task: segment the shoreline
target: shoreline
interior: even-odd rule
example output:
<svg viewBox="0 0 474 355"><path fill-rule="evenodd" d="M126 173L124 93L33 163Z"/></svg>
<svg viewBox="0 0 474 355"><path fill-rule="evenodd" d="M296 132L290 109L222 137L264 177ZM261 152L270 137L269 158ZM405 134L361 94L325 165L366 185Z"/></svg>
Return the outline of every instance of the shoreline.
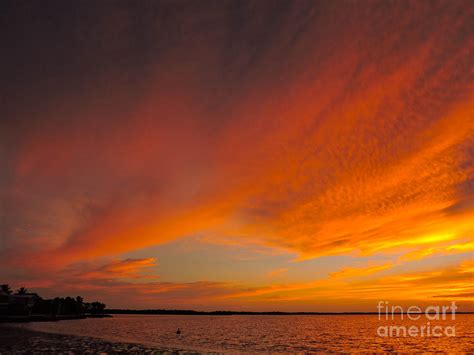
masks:
<svg viewBox="0 0 474 355"><path fill-rule="evenodd" d="M13 324L4 323L0 325L0 354L22 354L41 353L91 354L105 354L128 353L153 354L200 354L200 351L193 351L169 348L148 346L137 343L111 341L93 337L55 333L50 333L33 330Z"/></svg>
<svg viewBox="0 0 474 355"><path fill-rule="evenodd" d="M54 316L38 314L24 316L18 315L14 315L0 316L0 324L26 323L35 322L55 322L65 320L74 320L92 318L112 318L113 316L109 314L92 315L88 314L74 315Z"/></svg>
<svg viewBox="0 0 474 355"><path fill-rule="evenodd" d="M107 309L106 311L108 315L182 315L187 316L191 315L196 316L231 316L235 315L266 316L356 316L379 315L379 312L292 312L270 311L206 311L184 310L151 309L138 310L130 309ZM460 311L455 314L474 314L474 311ZM390 314L397 315L407 315L407 312L390 312ZM423 312L410 312L411 315L426 314Z"/></svg>

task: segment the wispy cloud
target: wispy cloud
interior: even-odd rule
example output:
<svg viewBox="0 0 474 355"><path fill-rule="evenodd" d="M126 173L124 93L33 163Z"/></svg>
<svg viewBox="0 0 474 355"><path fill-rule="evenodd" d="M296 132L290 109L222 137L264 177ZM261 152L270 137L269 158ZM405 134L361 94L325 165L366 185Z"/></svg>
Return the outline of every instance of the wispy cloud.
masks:
<svg viewBox="0 0 474 355"><path fill-rule="evenodd" d="M145 275L140 273L145 269L156 266L156 259L152 258L144 258L140 259L134 259L116 260L96 268L89 270L83 265L76 266L78 269L76 276L82 279L124 279L122 278L131 279L142 279L151 278L149 279L159 278L159 275Z"/></svg>
<svg viewBox="0 0 474 355"><path fill-rule="evenodd" d="M298 256L299 261L331 255L400 255L399 264L436 255L457 255L473 249L469 239L474 232L474 138L472 70L473 33L471 5L466 1L395 3L385 5L330 2L304 4L291 1L275 7L271 1L256 9L244 2L170 5L158 3L148 9L132 3L120 7L111 4L107 14L77 4L59 13L38 8L36 14L68 21L59 34L47 23L31 21L24 13L6 10L12 27L6 32L10 53L0 59L6 93L0 126L0 258L9 267L0 269L1 278L57 285L65 270L82 271L78 278L94 280L153 280L154 259L121 260L120 255L196 234L226 245L258 245ZM348 268L334 272L334 279L386 271L374 265L362 270ZM275 294L277 286L245 287L234 294ZM294 280L292 297L302 298L320 283L299 288ZM375 289L355 288L358 297L371 297ZM445 273L441 265L436 271L456 282L458 273ZM382 283L374 287L396 289L402 285ZM232 281L232 264L223 265ZM213 288L206 284L200 288L204 294ZM331 292L321 291L321 297L332 298ZM320 286L329 289L338 287L331 283ZM420 280L431 285L428 277Z"/></svg>

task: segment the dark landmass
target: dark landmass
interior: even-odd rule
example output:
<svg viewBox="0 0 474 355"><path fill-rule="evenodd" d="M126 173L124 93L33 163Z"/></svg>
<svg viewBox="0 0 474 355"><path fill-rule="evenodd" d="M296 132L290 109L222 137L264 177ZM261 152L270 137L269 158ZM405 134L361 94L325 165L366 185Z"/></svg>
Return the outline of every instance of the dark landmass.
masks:
<svg viewBox="0 0 474 355"><path fill-rule="evenodd" d="M53 299L44 299L36 293L28 291L25 287L21 287L14 293L9 284L0 284L0 323L8 323L50 321L68 320L90 318L97 318L112 317L104 312L105 304L97 301L91 302L85 302L82 296L71 297L56 297Z"/></svg>
<svg viewBox="0 0 474 355"><path fill-rule="evenodd" d="M192 352L174 349L160 349L139 344L120 342L115 342L89 337L40 332L27 329L20 326L14 326L0 325L0 354L31 354L44 353L55 354L59 353L70 354L128 354L132 353L143 354L197 354L196 352Z"/></svg>
<svg viewBox="0 0 474 355"><path fill-rule="evenodd" d="M89 314L71 315L54 315L56 316L38 314L40 315L17 316L15 315L0 315L0 323L16 323L39 322L46 322L66 320L70 320L92 318L108 318L113 316L109 314L101 314L93 315Z"/></svg>
<svg viewBox="0 0 474 355"><path fill-rule="evenodd" d="M142 310L122 309L106 309L104 312L108 314L133 314L156 315L378 315L378 312L276 312L278 311L270 312L261 312L239 311L208 311L182 310L149 309ZM474 314L474 312L456 312L456 314ZM414 315L424 313L409 313ZM402 313L392 313L398 315Z"/></svg>

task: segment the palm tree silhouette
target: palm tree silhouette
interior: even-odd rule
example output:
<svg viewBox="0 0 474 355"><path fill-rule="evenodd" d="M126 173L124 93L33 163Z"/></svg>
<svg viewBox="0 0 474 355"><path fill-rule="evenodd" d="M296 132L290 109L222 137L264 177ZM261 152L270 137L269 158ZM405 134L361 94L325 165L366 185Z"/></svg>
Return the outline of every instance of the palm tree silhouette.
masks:
<svg viewBox="0 0 474 355"><path fill-rule="evenodd" d="M9 285L7 284L2 284L0 287L1 287L1 291L6 292L4 293L11 294L12 292L12 291Z"/></svg>
<svg viewBox="0 0 474 355"><path fill-rule="evenodd" d="M24 295L28 293L28 290L24 287L22 287L20 288L16 291L17 296L18 295Z"/></svg>

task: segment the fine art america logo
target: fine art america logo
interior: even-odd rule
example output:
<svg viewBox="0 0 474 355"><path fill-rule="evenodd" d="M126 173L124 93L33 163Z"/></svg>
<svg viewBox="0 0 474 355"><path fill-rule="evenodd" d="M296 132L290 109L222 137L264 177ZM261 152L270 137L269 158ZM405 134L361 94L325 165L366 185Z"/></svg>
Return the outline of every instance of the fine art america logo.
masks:
<svg viewBox="0 0 474 355"><path fill-rule="evenodd" d="M402 321L403 323L413 321L415 324L403 325L405 324L387 325L382 325L377 328L377 335L381 337L444 337L442 336L453 337L456 335L456 330L455 325L436 324L440 321L455 320L457 306L453 300L450 305L438 306L429 306L423 309L417 306L411 306L405 309L401 306L389 305L389 301L379 301L377 306L378 312L378 317L379 321L387 322L394 321Z"/></svg>

